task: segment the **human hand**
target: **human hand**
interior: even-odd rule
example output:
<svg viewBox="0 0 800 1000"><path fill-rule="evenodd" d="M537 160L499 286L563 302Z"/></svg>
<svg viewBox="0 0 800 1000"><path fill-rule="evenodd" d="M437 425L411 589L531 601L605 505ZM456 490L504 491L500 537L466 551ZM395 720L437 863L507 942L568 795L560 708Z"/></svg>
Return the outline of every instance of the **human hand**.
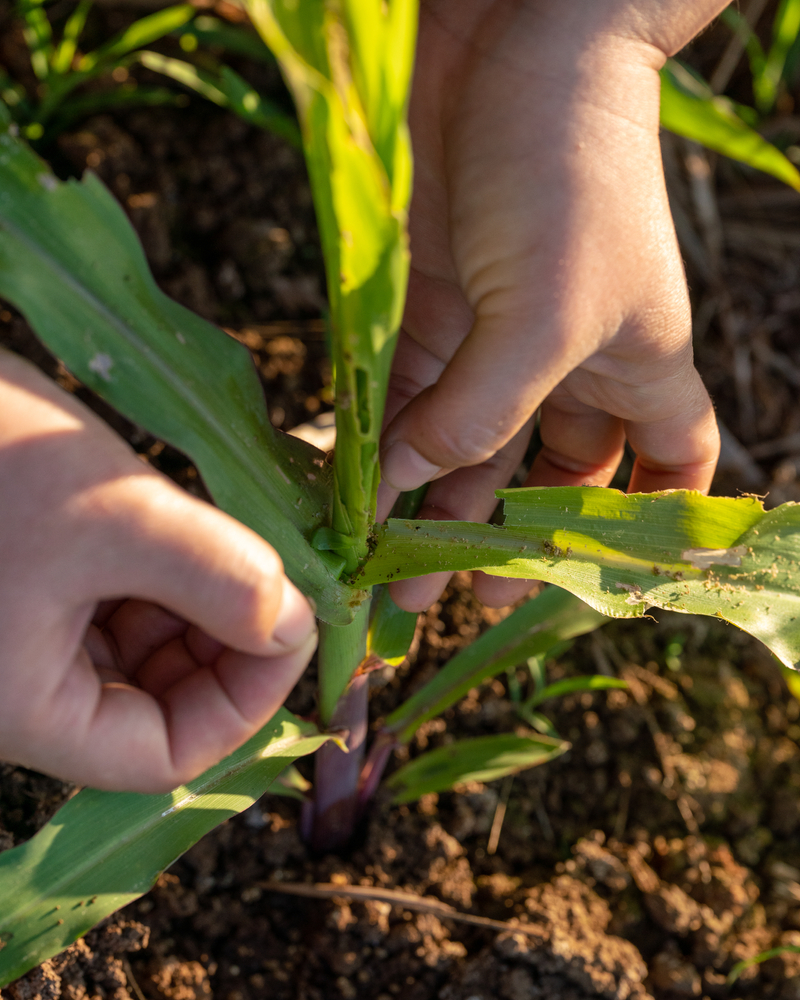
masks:
<svg viewBox="0 0 800 1000"><path fill-rule="evenodd" d="M197 776L256 732L276 712L307 663L317 642L313 615L306 600L284 575L280 558L266 542L231 517L190 496L141 461L95 415L21 359L0 350L0 635L3 643L0 670L0 758L94 787L154 793L167 791Z"/></svg>
<svg viewBox="0 0 800 1000"><path fill-rule="evenodd" d="M434 479L419 517L485 521L495 508L494 490L506 485L524 455L537 409L543 446L526 481L526 486L609 485L628 441L637 456L628 490L709 489L718 453L718 434L711 401L692 363L690 306L665 190L659 145L659 67L725 4L719 0L558 0L423 0L410 121L415 157L415 181L410 220L412 263L408 301L392 374L383 439L378 518L386 517L398 493ZM412 612L429 606L447 582L447 573L391 584L395 601ZM474 592L487 604L501 605L519 598L531 584L474 574Z"/></svg>

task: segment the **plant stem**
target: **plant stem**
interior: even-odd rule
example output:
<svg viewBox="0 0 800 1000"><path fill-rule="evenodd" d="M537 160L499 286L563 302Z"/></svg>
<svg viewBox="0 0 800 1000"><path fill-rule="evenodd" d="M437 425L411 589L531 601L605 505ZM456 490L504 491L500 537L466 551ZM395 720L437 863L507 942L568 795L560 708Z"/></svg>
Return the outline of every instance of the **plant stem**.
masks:
<svg viewBox="0 0 800 1000"><path fill-rule="evenodd" d="M320 634L318 660L319 682L319 701L320 723L330 729L338 703L359 664L366 654L367 631L371 601L365 601L358 609L352 622L346 626L334 626L324 622L319 623Z"/></svg>
<svg viewBox="0 0 800 1000"><path fill-rule="evenodd" d="M333 743L327 745L315 756L315 780L314 819L311 840L312 849L319 851L334 850L345 845L351 838L358 815L358 784L364 756L364 749L368 726L367 712L369 679L366 673L353 679L338 705L332 721L332 727L348 731L345 740L349 752L345 753ZM331 752L323 752L329 745Z"/></svg>
<svg viewBox="0 0 800 1000"><path fill-rule="evenodd" d="M310 839L312 847L319 851L333 850L344 845L352 835L358 812L358 787L368 726L368 675L352 676L365 656L370 601L361 606L350 626L339 627L321 624L319 662L320 714L322 724L329 729L341 732L349 752L345 753L335 744L330 744L332 752L318 754L315 759L314 812Z"/></svg>

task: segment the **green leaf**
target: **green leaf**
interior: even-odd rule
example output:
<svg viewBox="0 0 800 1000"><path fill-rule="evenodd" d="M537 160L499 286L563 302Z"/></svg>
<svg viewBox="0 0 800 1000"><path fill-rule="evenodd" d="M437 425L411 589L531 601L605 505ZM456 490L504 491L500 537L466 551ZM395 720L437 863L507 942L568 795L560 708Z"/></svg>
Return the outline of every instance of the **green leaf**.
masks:
<svg viewBox="0 0 800 1000"><path fill-rule="evenodd" d="M774 107L778 94L779 86L783 78L788 55L800 31L800 0L782 0L773 22L772 42L766 56L762 72L754 77L753 86L757 107L762 114L766 114Z"/></svg>
<svg viewBox="0 0 800 1000"><path fill-rule="evenodd" d="M699 96L696 79L675 60L669 60L661 73L661 124L668 130L774 176L795 189L800 191L800 172L780 151L744 122L734 111L730 101L725 98L714 96Z"/></svg>
<svg viewBox="0 0 800 1000"><path fill-rule="evenodd" d="M565 753L570 747L570 743L542 735L521 736L512 734L500 734L462 740L428 751L401 767L388 778L387 785L395 791L394 802L398 804L415 800L424 794L445 791L456 785L471 781L487 782L543 764Z"/></svg>
<svg viewBox="0 0 800 1000"><path fill-rule="evenodd" d="M185 61L165 56L145 49L137 54L137 59L150 70L166 75L220 106L228 108L246 121L280 136L299 149L301 143L300 133L296 122L270 101L260 95L240 76L227 66L219 66L214 74Z"/></svg>
<svg viewBox="0 0 800 1000"><path fill-rule="evenodd" d="M85 25L86 19L91 8L93 0L79 0L79 3L66 22L60 44L56 48L51 59L51 66L53 73L59 75L69 72L75 55L79 38Z"/></svg>
<svg viewBox="0 0 800 1000"><path fill-rule="evenodd" d="M547 699L559 697L574 693L613 689L625 689L629 686L624 680L600 675L592 675L567 678L549 685L534 693L525 703L525 707L533 709Z"/></svg>
<svg viewBox="0 0 800 1000"><path fill-rule="evenodd" d="M386 587L377 587L373 593L371 612L367 640L367 653L389 665L397 666L405 660L414 637L418 618L417 614L404 611L396 605Z"/></svg>
<svg viewBox="0 0 800 1000"><path fill-rule="evenodd" d="M198 93L206 99L223 107L228 107L227 97L219 87L216 76L200 69L192 64L185 61L173 58L148 50L143 50L136 53L136 58L141 64L152 71L165 75Z"/></svg>
<svg viewBox="0 0 800 1000"><path fill-rule="evenodd" d="M409 262L405 222L411 182L411 151L405 119L416 26L416 0L363 0L336 5L304 0L289 4L270 0L247 0L246 6L257 29L277 57L297 105L327 270L337 411L337 444L334 460L334 501L330 526L354 543L344 556L348 573L367 555L379 477L377 455L388 376L404 302Z"/></svg>
<svg viewBox="0 0 800 1000"><path fill-rule="evenodd" d="M219 85L220 89L227 99L229 107L240 117L250 123L280 136L297 148L301 148L301 138L299 128L296 121L279 109L277 105L262 96L230 67L223 65L220 70Z"/></svg>
<svg viewBox="0 0 800 1000"><path fill-rule="evenodd" d="M307 793L312 789L312 784L302 775L294 764L290 764L266 789L265 794L270 794L291 798L304 803L307 799Z"/></svg>
<svg viewBox="0 0 800 1000"><path fill-rule="evenodd" d="M110 63L167 35L184 25L196 15L196 9L188 4L177 4L141 18L99 48L87 54L81 59L78 69L82 72L87 72L102 64Z"/></svg>
<svg viewBox="0 0 800 1000"><path fill-rule="evenodd" d="M44 9L44 0L18 0L16 7L17 12L25 24L23 34L29 50L32 69L37 78L43 81L47 79L50 73L50 62L53 53L52 36L52 30Z"/></svg>
<svg viewBox="0 0 800 1000"><path fill-rule="evenodd" d="M378 531L374 555L355 578L361 587L443 570L482 569L489 574L543 580L564 587L604 614L619 617L641 617L652 606L681 612L719 616L761 639L786 666L800 666L800 505L788 503L766 513L756 497L707 497L691 490L627 495L615 490L589 487L503 490L496 494L505 500L506 521L502 527L464 522L391 520Z"/></svg>
<svg viewBox="0 0 800 1000"><path fill-rule="evenodd" d="M118 204L95 176L88 172L83 181L62 183L8 131L8 122L0 121L0 294L17 306L50 349L82 380L121 412L192 457L218 505L268 539L277 549L292 580L316 601L320 618L342 624L352 620L353 608L364 597L337 583L307 540L326 516L325 505L330 476L322 454L303 442L275 431L269 420L256 371L245 347L165 296L155 284L136 236Z"/></svg>
<svg viewBox="0 0 800 1000"><path fill-rule="evenodd" d="M0 988L68 946L103 918L148 891L161 872L213 827L252 805L285 768L299 757L313 752L330 738L282 708L265 727L235 752L188 785L162 796L103 792L87 788L70 800L34 838L0 856Z"/></svg>
<svg viewBox="0 0 800 1000"><path fill-rule="evenodd" d="M603 624L608 619L565 591L551 586L538 596L524 604L501 622L485 632L475 641L461 650L426 684L387 718L384 729L394 734L398 742L407 744L422 723L439 715L466 695L469 690L486 680L535 656L545 656L566 640L593 630Z"/></svg>

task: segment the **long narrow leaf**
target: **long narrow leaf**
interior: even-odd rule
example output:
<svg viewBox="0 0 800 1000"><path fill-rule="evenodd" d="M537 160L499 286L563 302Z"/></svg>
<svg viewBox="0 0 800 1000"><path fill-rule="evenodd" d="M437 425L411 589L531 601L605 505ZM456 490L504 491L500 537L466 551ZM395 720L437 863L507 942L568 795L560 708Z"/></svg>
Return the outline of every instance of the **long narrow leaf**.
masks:
<svg viewBox="0 0 800 1000"><path fill-rule="evenodd" d="M78 41L85 25L86 19L91 8L93 0L79 0L78 5L70 16L65 25L61 41L56 48L51 60L51 66L53 73L60 75L66 73L70 70L77 48Z"/></svg>
<svg viewBox="0 0 800 1000"><path fill-rule="evenodd" d="M668 130L774 176L795 189L800 191L800 172L781 152L742 120L735 112L727 99L715 96L700 96L689 89L690 80L687 71L672 59L661 72L661 123Z"/></svg>
<svg viewBox="0 0 800 1000"><path fill-rule="evenodd" d="M593 630L603 624L607 618L561 588L551 587L534 599L529 601L456 654L434 677L387 718L385 728L401 743L408 742L422 723L439 715L482 682L535 656L546 655L566 640Z"/></svg>
<svg viewBox="0 0 800 1000"><path fill-rule="evenodd" d="M222 107L226 107L228 103L214 76L183 60L170 57L148 50L144 50L136 53L137 60L144 66L152 71L165 75L198 93L205 98Z"/></svg>
<svg viewBox="0 0 800 1000"><path fill-rule="evenodd" d="M296 147L301 145L300 133L297 124L270 101L260 95L240 76L227 66L220 66L214 74L185 61L145 50L137 53L138 60L150 70L164 74L196 92L220 106L228 108L250 123L279 135Z"/></svg>
<svg viewBox="0 0 800 1000"><path fill-rule="evenodd" d="M274 718L242 747L193 782L165 795L103 792L86 788L68 802L42 830L26 843L0 854L0 987L7 985L32 967L64 949L103 918L149 890L161 872L213 827L252 805L275 779L297 758L315 751L330 738L281 708Z"/></svg>
<svg viewBox="0 0 800 1000"><path fill-rule="evenodd" d="M101 47L87 54L82 58L78 68L82 71L88 71L103 63L108 63L154 42L181 27L195 16L197 10L189 4L177 4L141 18Z"/></svg>
<svg viewBox="0 0 800 1000"><path fill-rule="evenodd" d="M501 734L462 740L424 753L393 773L385 783L395 791L394 803L402 803L412 801L426 794L448 790L459 784L471 781L487 782L543 764L561 755L571 748L568 742L542 735L520 736L512 734Z"/></svg>
<svg viewBox="0 0 800 1000"><path fill-rule="evenodd" d="M339 537L335 550L350 573L368 553L368 536L374 517L378 478L377 454L388 376L403 306L409 262L405 224L411 177L410 145L405 120L416 20L416 0L359 0L359 4L281 3L276 0L247 0L246 6L257 29L277 57L297 105L326 264L330 309L337 412L337 444L334 461L334 500L330 527ZM328 532L322 541L330 550L332 537Z"/></svg>
<svg viewBox="0 0 800 1000"><path fill-rule="evenodd" d="M29 50L32 69L37 78L43 81L47 79L50 73L50 62L53 53L52 36L52 30L44 9L43 0L23 0L17 8L25 23L23 34Z"/></svg>
<svg viewBox="0 0 800 1000"><path fill-rule="evenodd" d="M730 621L763 641L786 666L800 665L800 505L788 503L766 513L760 500L750 497L731 498L707 497L692 491L626 495L613 489L567 488L501 490L507 520L502 527L463 522L390 520L379 532L374 554L355 579L362 587L442 570L482 569L489 574L546 580L571 591L602 613L616 617L639 617L652 606L688 613L711 615Z"/></svg>
<svg viewBox="0 0 800 1000"><path fill-rule="evenodd" d="M772 110L777 99L779 86L783 77L788 55L800 31L800 0L782 0L773 22L772 42L768 51L762 73L754 77L753 86L757 108L764 114Z"/></svg>
<svg viewBox="0 0 800 1000"><path fill-rule="evenodd" d="M778 957L784 954L800 954L800 946L792 945L782 945L763 952L754 957L737 962L733 967L728 975L726 982L729 986L733 985L743 972L757 964L761 964L773 958Z"/></svg>
<svg viewBox="0 0 800 1000"><path fill-rule="evenodd" d="M628 685L625 680L599 675L566 678L546 686L538 691L523 704L526 709L532 709L550 698L561 697L568 694L614 689L626 689Z"/></svg>
<svg viewBox="0 0 800 1000"><path fill-rule="evenodd" d="M9 133L7 121L0 123L0 294L16 305L49 347L85 382L124 414L187 453L195 461L218 505L267 538L279 551L291 579L316 601L320 617L342 625L350 620L360 596L338 584L307 540L324 519L329 472L320 453L297 439L276 432L270 424L256 372L246 349L164 295L156 286L134 232L117 203L94 175L87 173L82 183L58 181L42 162Z"/></svg>

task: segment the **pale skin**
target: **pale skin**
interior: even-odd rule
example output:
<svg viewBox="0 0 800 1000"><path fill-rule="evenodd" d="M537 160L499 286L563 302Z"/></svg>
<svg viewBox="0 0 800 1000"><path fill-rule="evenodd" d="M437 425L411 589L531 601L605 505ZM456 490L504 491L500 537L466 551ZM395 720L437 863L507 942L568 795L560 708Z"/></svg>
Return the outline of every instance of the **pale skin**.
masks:
<svg viewBox="0 0 800 1000"><path fill-rule="evenodd" d="M410 116L415 156L415 183L410 223L412 267L408 302L393 372L383 442L379 518L386 516L397 493L434 479L419 517L485 521L495 508L494 490L507 485L526 448L537 409L543 443L526 486L609 485L628 440L637 456L628 490L709 489L720 442L710 399L693 365L688 295L665 192L659 145L659 68L726 5L716 0L423 0ZM437 598L449 577L446 573L392 584L393 598L409 611L422 610ZM487 604L502 605L521 597L531 583L473 575L474 592Z"/></svg>
<svg viewBox="0 0 800 1000"><path fill-rule="evenodd" d="M386 516L397 493L433 479L421 517L485 520L519 462L538 409L544 446L528 478L530 486L608 484L628 439L637 455L630 489L708 488L720 446L711 403L692 363L687 293L664 190L658 143L658 68L725 5L717 0L430 0L423 2L411 121L417 169L411 217L412 279L388 403L379 516ZM0 758L98 788L162 792L194 777L252 735L277 709L308 662L317 641L312 613L268 543L221 512L188 495L145 464L90 411L20 359L0 351L0 634L4 639L0 671ZM396 601L411 611L429 606L447 581L440 575L392 585ZM527 584L476 575L473 586L486 603L504 604L522 595Z"/></svg>
<svg viewBox="0 0 800 1000"><path fill-rule="evenodd" d="M317 643L313 612L304 597L285 577L279 557L266 542L227 515L190 496L140 460L98 417L21 359L0 350L0 478L3 506L0 521L0 635L4 636L0 706L0 757L69 780L108 789L162 793L190 780L248 739L274 714L305 667Z"/></svg>

